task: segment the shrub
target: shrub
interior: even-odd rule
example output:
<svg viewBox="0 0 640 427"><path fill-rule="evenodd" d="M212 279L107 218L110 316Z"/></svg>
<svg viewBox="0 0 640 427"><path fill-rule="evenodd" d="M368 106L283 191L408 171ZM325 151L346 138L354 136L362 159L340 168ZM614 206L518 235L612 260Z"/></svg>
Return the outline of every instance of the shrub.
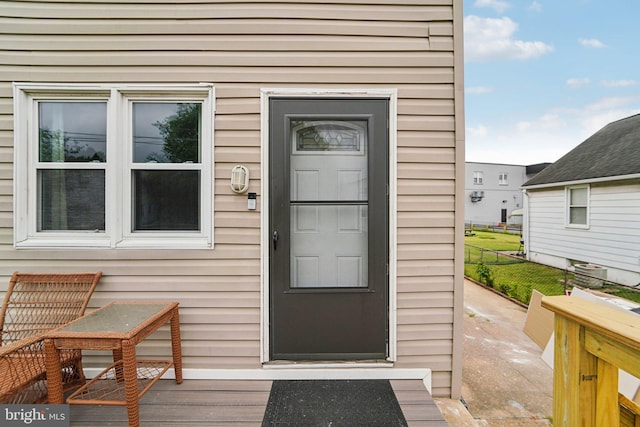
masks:
<svg viewBox="0 0 640 427"><path fill-rule="evenodd" d="M495 288L500 292L507 296L512 297L512 287L510 284L506 283L498 283Z"/></svg>
<svg viewBox="0 0 640 427"><path fill-rule="evenodd" d="M476 271L478 275L480 282L492 287L494 283L493 275L491 269L482 262L478 262L476 266Z"/></svg>

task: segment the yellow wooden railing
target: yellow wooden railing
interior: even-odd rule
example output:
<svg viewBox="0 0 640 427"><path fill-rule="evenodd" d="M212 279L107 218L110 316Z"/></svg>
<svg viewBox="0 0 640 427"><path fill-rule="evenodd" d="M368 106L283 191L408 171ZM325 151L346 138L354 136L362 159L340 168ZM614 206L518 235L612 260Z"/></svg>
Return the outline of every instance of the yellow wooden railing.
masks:
<svg viewBox="0 0 640 427"><path fill-rule="evenodd" d="M621 368L636 377L640 377L640 315L612 308L605 305L587 301L577 297L557 296L543 298L541 305L555 313L553 412L553 425L557 427L592 426L604 427L615 426L627 426L640 427L640 407L633 402L618 393L618 372Z"/></svg>

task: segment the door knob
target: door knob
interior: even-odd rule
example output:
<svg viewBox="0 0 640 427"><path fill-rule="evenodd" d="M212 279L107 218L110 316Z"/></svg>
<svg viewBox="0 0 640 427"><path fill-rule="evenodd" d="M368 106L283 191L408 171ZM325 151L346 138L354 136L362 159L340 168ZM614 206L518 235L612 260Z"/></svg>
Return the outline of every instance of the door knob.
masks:
<svg viewBox="0 0 640 427"><path fill-rule="evenodd" d="M272 237L273 243L273 247L274 251L277 250L277 243L279 236L278 232L274 230Z"/></svg>

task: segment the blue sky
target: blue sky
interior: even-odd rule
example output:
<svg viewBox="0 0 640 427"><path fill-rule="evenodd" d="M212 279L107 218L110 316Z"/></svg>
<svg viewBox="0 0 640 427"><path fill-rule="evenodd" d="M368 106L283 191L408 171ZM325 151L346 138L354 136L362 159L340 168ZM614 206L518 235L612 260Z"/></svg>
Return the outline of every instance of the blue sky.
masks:
<svg viewBox="0 0 640 427"><path fill-rule="evenodd" d="M640 1L632 0L464 0L465 32L465 95L466 161L526 165L557 160L609 122L640 113L640 25Z"/></svg>

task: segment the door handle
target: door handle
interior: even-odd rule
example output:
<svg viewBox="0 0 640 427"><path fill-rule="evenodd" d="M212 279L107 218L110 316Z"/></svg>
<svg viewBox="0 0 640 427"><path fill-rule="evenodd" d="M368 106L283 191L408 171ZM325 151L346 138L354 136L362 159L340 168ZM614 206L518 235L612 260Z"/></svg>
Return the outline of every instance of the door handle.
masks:
<svg viewBox="0 0 640 427"><path fill-rule="evenodd" d="M278 232L274 230L272 237L273 243L273 248L275 252L277 249L277 243L279 236Z"/></svg>

